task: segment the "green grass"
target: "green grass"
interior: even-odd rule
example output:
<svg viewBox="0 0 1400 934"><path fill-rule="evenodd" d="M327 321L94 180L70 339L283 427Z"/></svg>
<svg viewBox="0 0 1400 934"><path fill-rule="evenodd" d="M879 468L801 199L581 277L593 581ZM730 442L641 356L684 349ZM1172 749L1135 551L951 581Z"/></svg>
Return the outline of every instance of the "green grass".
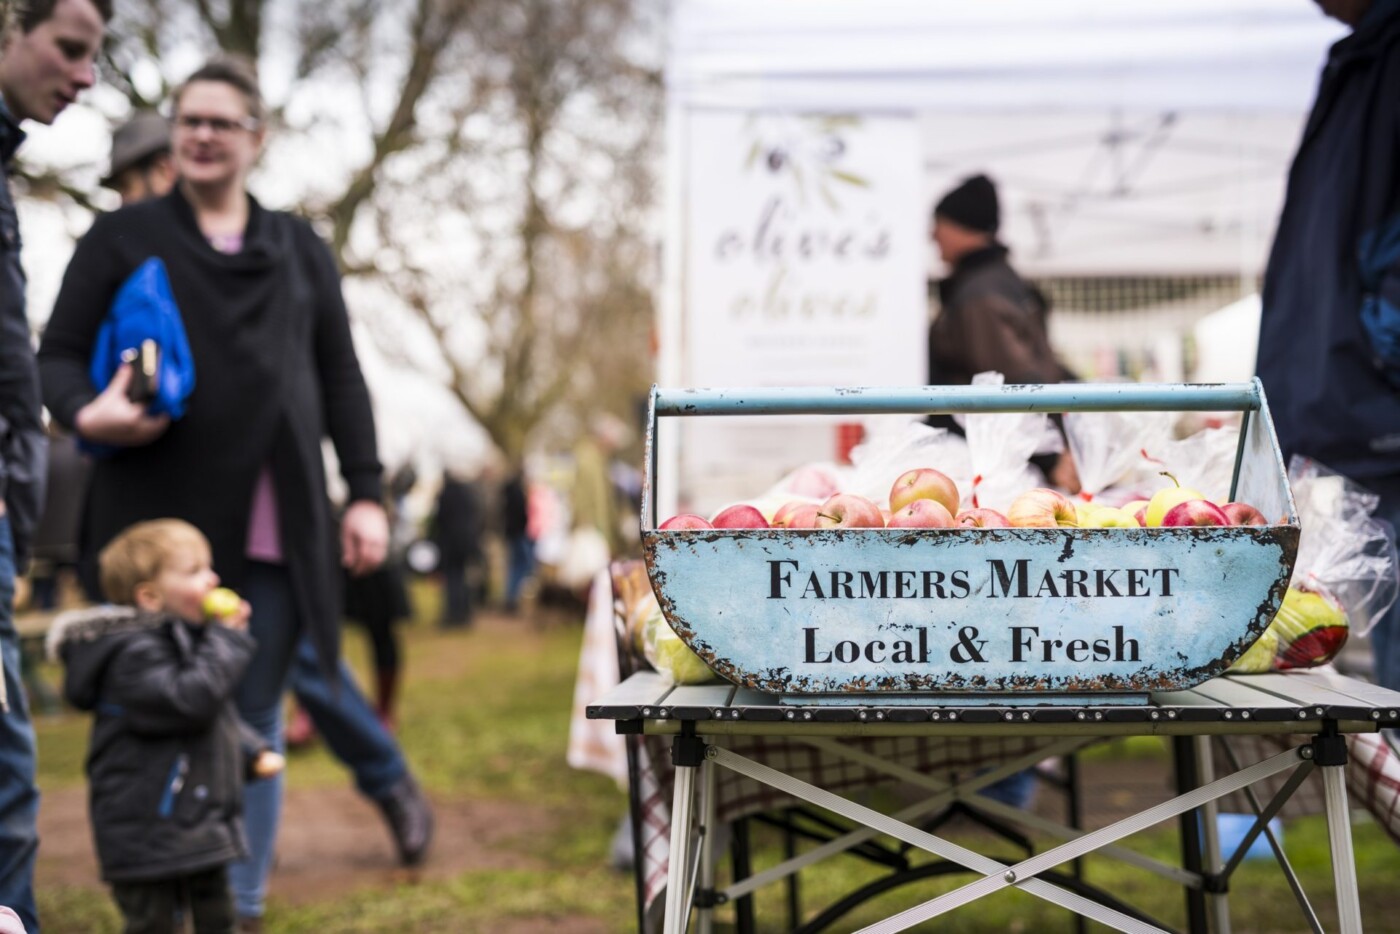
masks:
<svg viewBox="0 0 1400 934"><path fill-rule="evenodd" d="M631 876L607 869L608 844L626 799L609 779L568 769L563 762L580 633L577 626L515 630L496 628L444 635L423 623L406 629L411 677L402 703L401 736L425 784L439 800L480 799L537 807L547 816L551 830L508 841L503 845L534 868L467 871L447 880L395 885L354 891L306 906L271 900L268 930L328 934L335 932L546 930L566 920L582 920L603 931L628 931L636 927ZM1074 930L1067 913L1025 893L1008 892L954 912L918 930L1058 932ZM1306 932L1285 882L1269 863L1250 863L1236 876L1231 903L1235 932ZM1354 828L1363 910L1367 931L1400 931L1400 897L1390 894L1400 870L1400 851L1369 821ZM1179 928L1185 926L1181 891L1151 874L1099 859L1090 861L1089 880ZM1287 850L1327 929L1335 928L1325 822L1319 817L1292 821L1285 830ZM38 721L41 788L52 789L80 784L88 723L78 716L64 715ZM47 932L117 932L120 923L105 891L50 887L38 893ZM803 903L811 916L818 907L882 871L846 856L808 871L802 878ZM851 930L972 880L963 874L900 889L846 917L834 930ZM343 787L345 772L324 751L295 756L288 781L297 788ZM787 930L782 887L760 891L757 902L761 931ZM1169 861L1175 856L1175 833L1157 830L1133 838L1134 847ZM779 861L779 843L772 834L755 831L756 869ZM1163 757L1160 741L1115 743L1112 756ZM347 630L347 655L365 671L366 645L359 631ZM986 846L987 839L969 831L955 838L966 846ZM720 909L718 930L732 930L733 910Z"/></svg>

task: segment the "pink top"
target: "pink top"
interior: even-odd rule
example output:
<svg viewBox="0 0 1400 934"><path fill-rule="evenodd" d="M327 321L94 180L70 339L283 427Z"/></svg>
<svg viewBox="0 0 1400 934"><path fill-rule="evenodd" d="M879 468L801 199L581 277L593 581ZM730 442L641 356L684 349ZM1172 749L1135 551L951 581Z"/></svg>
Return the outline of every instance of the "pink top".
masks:
<svg viewBox="0 0 1400 934"><path fill-rule="evenodd" d="M276 494L270 465L265 464L259 473L252 496L246 542L245 554L249 559L278 564L283 563L283 553L281 547ZM209 243L218 251L227 254L235 254L241 252L243 244L243 233L208 236Z"/></svg>
<svg viewBox="0 0 1400 934"><path fill-rule="evenodd" d="M264 465L258 476L252 498L245 554L249 559L278 564L283 563L278 516L278 505L270 466Z"/></svg>
<svg viewBox="0 0 1400 934"><path fill-rule="evenodd" d="M0 906L0 934L26 934L26 929L22 921L14 911L7 907Z"/></svg>

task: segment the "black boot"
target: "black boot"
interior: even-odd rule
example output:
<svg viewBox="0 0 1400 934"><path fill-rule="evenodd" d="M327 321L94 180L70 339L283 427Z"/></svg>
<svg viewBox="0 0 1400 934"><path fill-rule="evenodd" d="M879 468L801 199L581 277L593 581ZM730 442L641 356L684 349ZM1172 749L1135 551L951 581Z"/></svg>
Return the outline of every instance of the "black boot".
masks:
<svg viewBox="0 0 1400 934"><path fill-rule="evenodd" d="M391 830L401 863L406 866L415 866L424 859L432 839L434 822L430 804L411 775L406 775L390 789L388 793L377 801Z"/></svg>

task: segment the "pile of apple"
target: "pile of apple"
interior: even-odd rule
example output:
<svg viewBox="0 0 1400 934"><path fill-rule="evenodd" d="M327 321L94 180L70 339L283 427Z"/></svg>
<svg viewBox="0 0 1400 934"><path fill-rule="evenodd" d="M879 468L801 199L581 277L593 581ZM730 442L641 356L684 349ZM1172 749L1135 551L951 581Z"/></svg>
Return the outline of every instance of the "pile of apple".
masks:
<svg viewBox="0 0 1400 934"><path fill-rule="evenodd" d="M1155 493L1150 500L1141 500L1114 507L1075 501L1055 490L1040 487L1021 494L1004 514L990 508L959 509L961 498L955 482L939 470L930 467L912 469L900 475L890 490L888 510L858 494L837 492L820 504L794 500L780 507L769 522L753 505L739 504L726 507L708 520L692 513L673 516L660 525L661 530L797 528L1033 528L1046 527L1115 528L1209 526L1261 526L1270 524L1256 508L1243 503L1214 504L1200 493L1175 483Z"/></svg>

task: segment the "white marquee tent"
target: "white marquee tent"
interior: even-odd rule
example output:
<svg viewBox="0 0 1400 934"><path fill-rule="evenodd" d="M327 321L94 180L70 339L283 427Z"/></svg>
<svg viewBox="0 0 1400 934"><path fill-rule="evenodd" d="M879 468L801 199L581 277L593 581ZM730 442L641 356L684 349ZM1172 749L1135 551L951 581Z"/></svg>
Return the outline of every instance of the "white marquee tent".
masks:
<svg viewBox="0 0 1400 934"><path fill-rule="evenodd" d="M959 178L983 170L997 180L1002 195L1003 233L1021 270L1038 277L1197 276L1237 281L1246 295L1261 270L1282 196L1284 176L1327 49L1345 30L1305 0L976 0L680 0L673 9L667 64L667 153L665 259L659 326L663 386L812 384L894 384L924 381L925 280L941 270L925 239L929 206ZM712 429L686 426L687 459L681 467L672 438L663 440L661 471L682 471L683 498L700 509L751 489L756 475L827 454L828 441L804 448L797 435ZM788 218L787 237L841 235L819 229L822 211L828 222L878 216L895 262L859 268L780 255L773 231ZM837 312L877 308L869 328L845 319L826 330L793 310L820 308L834 291ZM722 262L726 245L742 241L754 254L748 268ZM823 146L861 164L835 173L820 161ZM832 129L831 116L860 119L862 129ZM883 344L864 342L872 329L896 336ZM756 171L766 158L783 173Z"/></svg>

